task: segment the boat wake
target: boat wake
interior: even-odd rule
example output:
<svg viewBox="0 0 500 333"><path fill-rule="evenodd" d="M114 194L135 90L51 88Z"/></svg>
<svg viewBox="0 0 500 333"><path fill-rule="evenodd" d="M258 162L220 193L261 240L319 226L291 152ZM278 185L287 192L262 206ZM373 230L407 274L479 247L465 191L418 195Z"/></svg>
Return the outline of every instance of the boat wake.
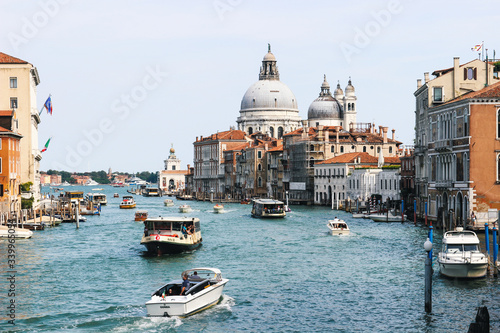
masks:
<svg viewBox="0 0 500 333"><path fill-rule="evenodd" d="M147 317L141 318L131 323L115 328L112 332L136 332L155 331L156 328L161 328L161 331L168 331L169 329L173 329L182 325L183 324L182 320L178 317Z"/></svg>

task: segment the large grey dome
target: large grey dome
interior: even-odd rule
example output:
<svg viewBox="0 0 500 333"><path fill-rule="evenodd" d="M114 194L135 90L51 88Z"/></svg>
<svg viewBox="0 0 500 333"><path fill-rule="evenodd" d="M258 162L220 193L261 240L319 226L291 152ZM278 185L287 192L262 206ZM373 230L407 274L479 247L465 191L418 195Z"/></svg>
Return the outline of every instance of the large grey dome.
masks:
<svg viewBox="0 0 500 333"><path fill-rule="evenodd" d="M311 104L308 110L308 120L317 119L342 119L342 108L339 102L331 96L321 96L314 100Z"/></svg>
<svg viewBox="0 0 500 333"><path fill-rule="evenodd" d="M330 90L330 86L326 80L326 74L324 80L321 86L321 91L318 98L313 101L310 106L308 110L308 120L317 119L341 119L343 111L342 112L342 107L338 101L331 95Z"/></svg>
<svg viewBox="0 0 500 333"><path fill-rule="evenodd" d="M241 104L241 111L252 109L269 110L282 110L286 109L291 110L298 111L297 102L293 93L287 85L278 80L259 80L251 86L248 89L242 99Z"/></svg>

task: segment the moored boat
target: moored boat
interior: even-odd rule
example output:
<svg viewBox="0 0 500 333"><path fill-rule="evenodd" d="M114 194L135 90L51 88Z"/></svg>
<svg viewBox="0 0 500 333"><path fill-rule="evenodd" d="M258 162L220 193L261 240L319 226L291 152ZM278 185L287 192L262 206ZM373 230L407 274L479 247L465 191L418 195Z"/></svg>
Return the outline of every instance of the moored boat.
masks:
<svg viewBox="0 0 500 333"><path fill-rule="evenodd" d="M184 213L188 213L192 211L191 207L188 205L184 204L180 206L179 207L179 212Z"/></svg>
<svg viewBox="0 0 500 333"><path fill-rule="evenodd" d="M147 219L148 215L148 211L144 210L137 210L135 213L134 221L145 221Z"/></svg>
<svg viewBox="0 0 500 333"><path fill-rule="evenodd" d="M101 193L88 193L87 196L90 201L94 203L98 203L102 206L103 205L107 205L107 197L105 194Z"/></svg>
<svg viewBox="0 0 500 333"><path fill-rule="evenodd" d="M402 220L406 221L406 215L403 216L395 214L392 210L386 213L376 213L370 214L366 217L370 219L371 219L376 222L401 222Z"/></svg>
<svg viewBox="0 0 500 333"><path fill-rule="evenodd" d="M156 218L149 218L144 221L145 228L143 237L140 243L145 246L150 254L179 253L188 250L193 250L200 246L202 241L200 222L199 218L181 217L160 217Z"/></svg>
<svg viewBox="0 0 500 333"><path fill-rule="evenodd" d="M24 239L31 238L33 234L34 233L30 230L23 228L13 227L15 226L0 225L0 238L17 238Z"/></svg>
<svg viewBox="0 0 500 333"><path fill-rule="evenodd" d="M253 201L253 205L251 213L253 217L270 218L282 218L286 216L286 212L284 210L284 204L283 202L271 199L257 199Z"/></svg>
<svg viewBox="0 0 500 333"><path fill-rule="evenodd" d="M329 229L332 235L346 235L350 234L350 230L347 224L344 220L336 218L333 220L329 220L327 224L327 226Z"/></svg>
<svg viewBox="0 0 500 333"><path fill-rule="evenodd" d="M216 204L215 206L214 204L213 210L214 208L214 213L223 213L224 209L224 206L221 204Z"/></svg>
<svg viewBox="0 0 500 333"><path fill-rule="evenodd" d="M172 199L165 199L164 201L164 205L168 207L174 206L174 203Z"/></svg>
<svg viewBox="0 0 500 333"><path fill-rule="evenodd" d="M223 278L219 269L213 268L193 268L182 272L181 277L185 278L188 282L189 287L184 295L180 295L182 290L183 280L174 280L169 282L165 285L154 292L146 305L148 316L154 316L169 317L174 316L185 317L191 315L208 308L218 303L221 298L223 289L225 285L229 280Z"/></svg>
<svg viewBox="0 0 500 333"><path fill-rule="evenodd" d="M122 202L120 204L120 208L123 209L131 209L136 207L136 203L133 197L131 196L123 196Z"/></svg>
<svg viewBox="0 0 500 333"><path fill-rule="evenodd" d="M487 275L488 259L487 255L481 252L479 246L480 242L478 236L472 231L464 230L460 227L453 231L449 231L444 234L442 244L442 251L438 255L438 261L440 269L440 273L445 276L455 278L480 278Z"/></svg>

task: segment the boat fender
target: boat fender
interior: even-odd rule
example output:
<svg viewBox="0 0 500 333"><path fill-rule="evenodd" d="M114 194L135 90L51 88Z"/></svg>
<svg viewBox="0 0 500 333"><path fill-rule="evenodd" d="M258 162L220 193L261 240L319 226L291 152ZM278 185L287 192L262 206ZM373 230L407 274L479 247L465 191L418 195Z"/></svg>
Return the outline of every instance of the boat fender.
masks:
<svg viewBox="0 0 500 333"><path fill-rule="evenodd" d="M160 235L156 235L156 240L160 240Z"/></svg>

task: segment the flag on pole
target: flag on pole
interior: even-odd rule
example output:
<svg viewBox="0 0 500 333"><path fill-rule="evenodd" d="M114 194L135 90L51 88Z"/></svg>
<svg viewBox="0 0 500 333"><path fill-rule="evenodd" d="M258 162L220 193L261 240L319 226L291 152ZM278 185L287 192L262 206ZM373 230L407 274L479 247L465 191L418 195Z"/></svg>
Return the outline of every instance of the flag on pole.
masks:
<svg viewBox="0 0 500 333"><path fill-rule="evenodd" d="M51 138L49 138L46 143L44 147L41 151L42 153L46 151L48 148Z"/></svg>
<svg viewBox="0 0 500 333"><path fill-rule="evenodd" d="M470 49L477 52L481 50L483 46L483 43L475 45L473 48Z"/></svg>
<svg viewBox="0 0 500 333"><path fill-rule="evenodd" d="M47 114L48 113L52 115L52 106L51 97L50 94L44 105L44 106L47 110Z"/></svg>

